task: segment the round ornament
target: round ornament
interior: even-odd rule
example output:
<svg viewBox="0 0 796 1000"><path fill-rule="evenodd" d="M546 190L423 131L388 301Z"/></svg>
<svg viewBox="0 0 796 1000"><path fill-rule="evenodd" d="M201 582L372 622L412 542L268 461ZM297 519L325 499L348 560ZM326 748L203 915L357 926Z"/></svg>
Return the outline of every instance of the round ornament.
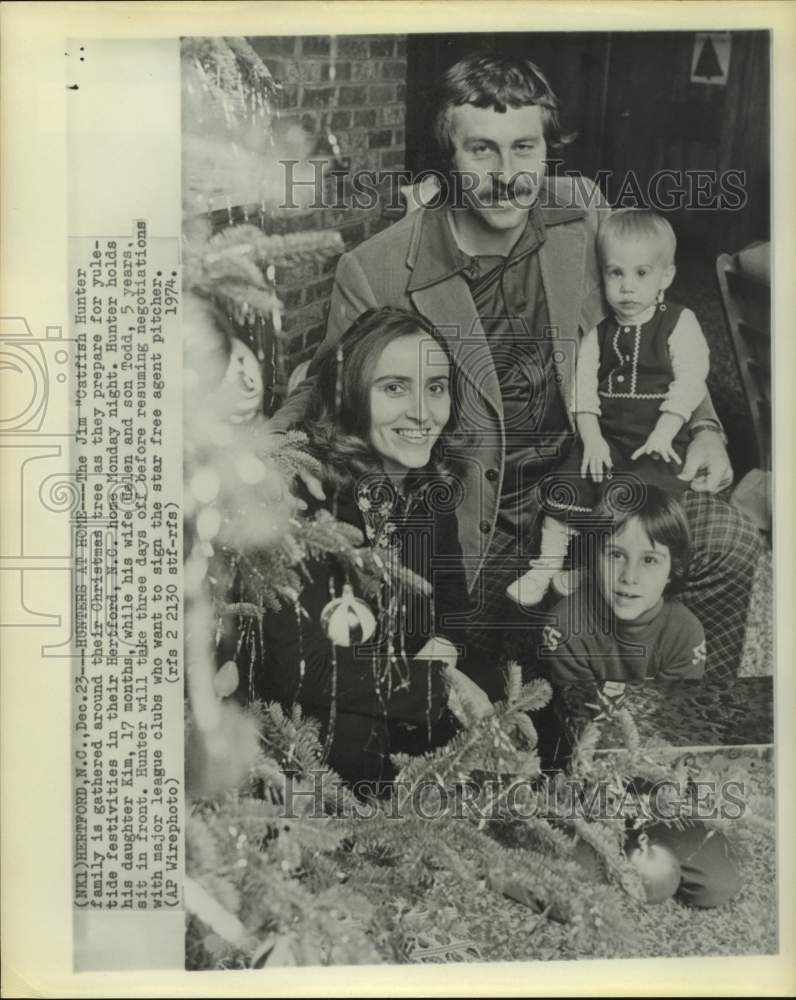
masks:
<svg viewBox="0 0 796 1000"><path fill-rule="evenodd" d="M216 469L209 465L205 465L196 470L190 482L190 491L195 499L204 504L212 503L219 493L220 481Z"/></svg>
<svg viewBox="0 0 796 1000"><path fill-rule="evenodd" d="M216 696L221 699L228 697L239 687L239 674L237 666L234 660L227 660L213 677L213 685Z"/></svg>
<svg viewBox="0 0 796 1000"><path fill-rule="evenodd" d="M337 646L347 647L368 641L373 635L376 629L376 619L366 602L356 597L350 584L343 585L342 595L326 604L321 613L321 624L329 640Z"/></svg>
<svg viewBox="0 0 796 1000"><path fill-rule="evenodd" d="M628 861L639 873L646 896L647 904L659 904L672 897L678 889L681 877L681 866L676 856L667 848L660 844L651 843L645 834L641 834L638 845L628 853Z"/></svg>

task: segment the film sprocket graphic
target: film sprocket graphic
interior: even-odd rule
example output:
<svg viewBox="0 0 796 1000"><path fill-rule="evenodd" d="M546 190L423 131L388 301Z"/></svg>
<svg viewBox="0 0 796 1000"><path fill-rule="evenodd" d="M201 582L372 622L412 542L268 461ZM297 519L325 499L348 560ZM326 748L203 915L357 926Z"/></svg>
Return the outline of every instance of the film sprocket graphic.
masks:
<svg viewBox="0 0 796 1000"><path fill-rule="evenodd" d="M121 569L116 556L119 529L147 499L148 482L127 462L116 464L114 445L110 444L107 470L94 471L86 455L73 456L75 442L86 442L89 435L88 402L75 398L71 376L87 368L86 338L64 338L61 326L47 327L45 338L35 338L24 317L1 318L0 351L0 395L4 407L0 429L0 445L4 450L6 475L19 482L19 489L7 494L11 504L5 511L0 570L10 582L4 592L17 598L4 604L3 627L58 629L58 636L42 645L42 656L67 657L86 655L87 637L102 628L108 617L109 597L114 593ZM120 638L99 657L138 652L132 629L114 615L108 628ZM71 595L55 608L42 606L43 595L54 592L44 584L51 573L62 574ZM74 414L76 430L64 429L66 414ZM93 407L92 426L103 418Z"/></svg>
<svg viewBox="0 0 796 1000"><path fill-rule="evenodd" d="M77 502L76 481L71 469L69 449L72 436L63 419L72 404L70 381L77 353L75 340L64 336L62 326L47 326L44 337L35 335L25 317L0 317L0 446L4 459L4 479L15 487L6 490L0 562L4 600L2 627L59 630L42 647L43 656L71 656L69 632L65 636L61 628L71 620L70 606L53 606L45 583L51 574L71 574L74 561L74 539L67 519Z"/></svg>

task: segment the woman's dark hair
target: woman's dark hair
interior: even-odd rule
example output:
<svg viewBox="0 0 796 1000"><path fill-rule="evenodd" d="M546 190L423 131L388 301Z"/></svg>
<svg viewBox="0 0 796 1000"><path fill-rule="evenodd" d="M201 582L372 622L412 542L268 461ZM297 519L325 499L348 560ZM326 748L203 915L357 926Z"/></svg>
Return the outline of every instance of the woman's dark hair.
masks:
<svg viewBox="0 0 796 1000"><path fill-rule="evenodd" d="M623 491L620 499L620 491L606 490L594 513L596 519L609 530L605 540L620 532L629 521L636 517L652 542L667 546L671 561L671 577L666 589L666 593L677 593L683 589L689 561L691 544L688 523L683 509L677 499L655 486L645 485L637 490Z"/></svg>
<svg viewBox="0 0 796 1000"><path fill-rule="evenodd" d="M475 51L465 56L448 69L442 77L437 93L436 110L433 119L433 129L442 168L450 170L453 148L450 126L450 113L452 108L468 104L481 108L491 108L499 112L533 105L541 107L545 141L549 150L555 151L571 140L571 136L563 135L560 126L558 101L551 87L541 70L532 61L502 54Z"/></svg>
<svg viewBox="0 0 796 1000"><path fill-rule="evenodd" d="M401 337L421 333L433 338L444 352L451 366L451 416L445 429L446 434L455 428L455 389L454 366L446 343L433 326L421 315L393 307L368 310L357 318L343 335L337 350L331 348L314 366L316 377L309 401L305 424L313 450L324 465L327 477L336 481L346 480L381 468L381 462L370 443L370 394L372 375L384 349L393 341ZM431 451L431 463L440 470L441 437Z"/></svg>

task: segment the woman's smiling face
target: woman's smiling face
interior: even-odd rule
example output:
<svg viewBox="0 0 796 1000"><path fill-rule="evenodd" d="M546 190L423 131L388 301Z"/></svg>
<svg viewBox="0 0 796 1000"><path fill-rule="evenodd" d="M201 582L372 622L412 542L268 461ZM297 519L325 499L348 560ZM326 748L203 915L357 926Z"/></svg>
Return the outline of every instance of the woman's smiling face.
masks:
<svg viewBox="0 0 796 1000"><path fill-rule="evenodd" d="M424 332L397 337L384 348L377 361L370 380L370 443L380 456L387 471L404 473L408 470L422 468L429 462L432 449L449 420L451 410L449 361L442 346Z"/></svg>

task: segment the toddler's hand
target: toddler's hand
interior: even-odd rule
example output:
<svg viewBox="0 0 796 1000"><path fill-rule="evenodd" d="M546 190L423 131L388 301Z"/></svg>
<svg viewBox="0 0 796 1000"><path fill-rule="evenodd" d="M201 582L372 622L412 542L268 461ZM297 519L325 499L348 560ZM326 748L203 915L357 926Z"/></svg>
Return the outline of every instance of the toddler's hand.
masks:
<svg viewBox="0 0 796 1000"><path fill-rule="evenodd" d="M588 474L596 482L602 482L604 472L610 473L612 466L610 447L600 434L583 441L583 454L580 471L581 477L585 478Z"/></svg>

